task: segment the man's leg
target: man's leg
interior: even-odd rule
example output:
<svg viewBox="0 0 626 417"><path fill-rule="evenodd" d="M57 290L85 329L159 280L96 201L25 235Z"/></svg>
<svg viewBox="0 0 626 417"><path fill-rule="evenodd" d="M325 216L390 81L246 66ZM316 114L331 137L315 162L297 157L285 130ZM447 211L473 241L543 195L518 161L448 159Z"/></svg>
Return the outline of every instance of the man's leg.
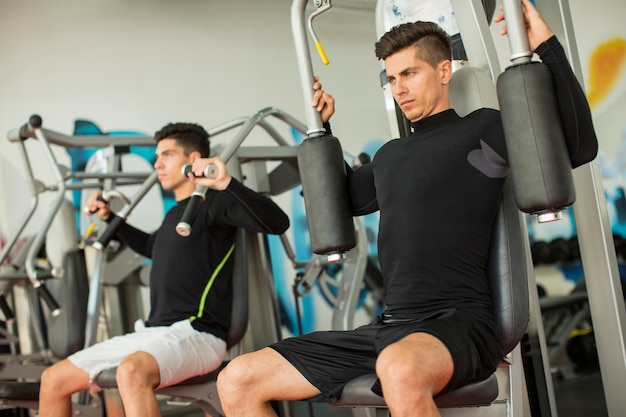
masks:
<svg viewBox="0 0 626 417"><path fill-rule="evenodd" d="M279 401L302 400L318 395L320 391L314 386L294 367L281 355L272 348L265 348L258 351L240 356L232 360L229 364L218 376L217 384L218 392L224 412L228 417L247 416L262 417L277 416L270 405L270 401Z"/></svg>
<svg viewBox="0 0 626 417"><path fill-rule="evenodd" d="M125 358L120 364L117 369L116 379L120 395L124 404L125 414L128 417L147 416L160 416L161 414L159 405L154 394L154 389L160 384L160 376L158 364L156 360L150 353L139 351Z"/></svg>
<svg viewBox="0 0 626 417"><path fill-rule="evenodd" d="M69 360L63 359L45 370L42 375L39 398L39 417L68 417L72 415L72 410L71 397L74 393L89 389L89 377L88 373L72 364Z"/></svg>
<svg viewBox="0 0 626 417"><path fill-rule="evenodd" d="M440 414L433 398L438 393L445 387L452 377L454 369L453 361L450 353L444 344L432 335L425 333L413 333L388 346L381 351L376 363L376 371L382 385L383 393L391 415L398 417L416 416L425 417L438 417Z"/></svg>

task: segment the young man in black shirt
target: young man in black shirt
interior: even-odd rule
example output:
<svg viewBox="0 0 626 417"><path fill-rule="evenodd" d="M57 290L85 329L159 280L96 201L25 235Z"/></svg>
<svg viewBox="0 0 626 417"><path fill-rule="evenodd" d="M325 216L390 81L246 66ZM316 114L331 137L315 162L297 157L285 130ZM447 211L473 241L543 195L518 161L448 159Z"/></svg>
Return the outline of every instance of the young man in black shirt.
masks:
<svg viewBox="0 0 626 417"><path fill-rule="evenodd" d="M246 187L231 176L220 158L209 158L209 135L200 125L188 123L173 123L165 126L154 135L157 143L155 168L158 172L158 179L164 190L173 190L177 204L166 215L162 224L155 233L146 233L124 223L116 236L138 253L151 259L150 290L151 310L147 321L136 323L134 332L108 339L69 356L44 371L41 384L39 417L71 416L71 397L73 393L86 390L98 391L92 380L104 369L117 366L117 381L126 416L159 416L160 412L154 393L155 388L175 384L190 377L212 371L222 363L226 348L226 340L231 318L233 255L237 228L243 228L260 233L281 234L289 227L289 218L272 200ZM175 230L197 184L210 187L189 236L182 237ZM98 192L90 197L86 207L109 223L114 217L105 201L98 200ZM196 178L190 173L187 179L181 172L185 164L192 164L199 173L210 163L217 167L217 178Z"/></svg>
<svg viewBox="0 0 626 417"><path fill-rule="evenodd" d="M416 22L393 27L376 45L376 56L385 61L386 74L395 100L411 123L411 137L392 140L381 147L371 162L350 173L348 179L353 215L363 215L380 210L378 252L386 293L386 309L376 322L350 331L323 331L283 340L262 350L235 358L218 376L218 391L226 416L276 416L269 402L276 400L299 400L313 398L329 401L337 399L346 382L360 375L376 372L379 380L371 390L384 397L393 417L433 417L441 415L433 399L436 395L492 374L503 356L502 333L492 315L486 269L491 233L508 170L506 146L499 111L482 109L460 118L451 107L448 92L452 71L449 36L434 23ZM530 46L549 68L554 79L572 167L576 167L593 159L597 152L597 142L585 96L571 69L559 42L528 0L522 0ZM326 122L334 110L334 100L316 82L314 104ZM494 21L503 21L500 14Z"/></svg>

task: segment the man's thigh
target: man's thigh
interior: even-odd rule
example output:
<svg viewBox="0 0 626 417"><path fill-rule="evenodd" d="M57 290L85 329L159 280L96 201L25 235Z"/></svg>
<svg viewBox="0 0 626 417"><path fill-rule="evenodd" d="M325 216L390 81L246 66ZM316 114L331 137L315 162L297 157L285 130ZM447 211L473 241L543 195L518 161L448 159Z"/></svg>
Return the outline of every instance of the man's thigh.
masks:
<svg viewBox="0 0 626 417"><path fill-rule="evenodd" d="M312 384L320 391L320 395L314 399L326 402L336 400L346 382L358 376L375 371L375 364L377 353L374 344L375 335L378 327L367 325L351 331L322 331L287 339L270 346L279 353Z"/></svg>
<svg viewBox="0 0 626 417"><path fill-rule="evenodd" d="M445 318L427 321L416 321L397 326L384 326L377 335L377 348L381 350L388 346L401 340L407 336L416 333L426 333L432 335L444 345L451 356L454 366L454 371L449 383L443 390L447 391L458 388L473 380L485 378L493 372L502 358L502 348L501 337L497 332L495 323L461 312L457 312Z"/></svg>
<svg viewBox="0 0 626 417"><path fill-rule="evenodd" d="M123 359L138 351L143 351L153 356L159 365L161 386L171 385L195 375L210 372L221 364L226 349L224 341L212 335L195 331L187 320L168 326L149 327L145 328L137 327L137 331L114 337L95 344L68 357L73 364L88 373L92 382L100 372L106 369L118 366ZM100 388L93 385L92 390L96 391Z"/></svg>

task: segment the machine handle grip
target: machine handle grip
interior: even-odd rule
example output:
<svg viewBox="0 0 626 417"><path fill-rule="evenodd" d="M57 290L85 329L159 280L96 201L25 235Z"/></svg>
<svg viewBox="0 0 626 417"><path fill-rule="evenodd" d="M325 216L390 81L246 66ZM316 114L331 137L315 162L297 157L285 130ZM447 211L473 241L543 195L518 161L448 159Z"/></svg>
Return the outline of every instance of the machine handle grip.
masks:
<svg viewBox="0 0 626 417"><path fill-rule="evenodd" d="M38 285L37 290L38 294L43 301L44 301L51 312L52 317L57 317L61 313L61 309L59 305L54 298L45 285Z"/></svg>
<svg viewBox="0 0 626 417"><path fill-rule="evenodd" d="M204 200L206 191L206 187L198 186L195 192L193 193L180 221L176 226L176 230L179 235L185 237L189 236L191 232L191 226L197 215L201 205ZM200 177L213 178L211 179L217 178L218 172L217 166L213 164L209 164L204 168L203 173ZM192 173L192 164L185 164L182 169L182 173L186 178L191 171Z"/></svg>
<svg viewBox="0 0 626 417"><path fill-rule="evenodd" d="M26 140L29 138L35 138L35 129L41 128L42 124L42 118L38 115L35 114L29 117L29 122L16 129L12 129L8 134L8 139L13 142L17 142Z"/></svg>
<svg viewBox="0 0 626 417"><path fill-rule="evenodd" d="M123 217L116 216L112 220L99 238L94 242L92 246L99 251L103 251L107 246L121 226L125 221Z"/></svg>
<svg viewBox="0 0 626 417"><path fill-rule="evenodd" d="M209 164L204 168L203 175L199 176L200 177L204 177L213 179L217 178L218 173L218 169L216 165L212 164ZM191 164L187 164L183 166L182 170L182 174L186 177L188 177L188 173L192 173L192 166ZM198 177L198 176L194 174L194 176Z"/></svg>
<svg viewBox="0 0 626 417"><path fill-rule="evenodd" d="M104 202L106 203L110 202L108 201L110 200L105 198L103 193L102 193L98 195L97 200L98 201ZM98 210L91 210L87 207L84 208L85 213L91 215L95 214Z"/></svg>
<svg viewBox="0 0 626 417"><path fill-rule="evenodd" d="M191 232L191 225L195 219L205 198L203 193L196 191L192 195L188 204L179 222L176 227L176 231L180 236L187 237Z"/></svg>

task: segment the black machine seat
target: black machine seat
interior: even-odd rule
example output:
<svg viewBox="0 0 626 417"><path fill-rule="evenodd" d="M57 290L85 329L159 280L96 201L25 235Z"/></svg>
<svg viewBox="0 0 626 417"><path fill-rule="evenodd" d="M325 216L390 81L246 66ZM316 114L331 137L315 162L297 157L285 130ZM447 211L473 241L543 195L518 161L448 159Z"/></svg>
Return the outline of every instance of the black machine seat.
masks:
<svg viewBox="0 0 626 417"><path fill-rule="evenodd" d="M219 372L225 367L228 362L223 362L221 366L216 369L206 374L198 375L187 379L178 383L178 386L199 384L203 384L208 382L215 381ZM117 388L116 376L117 366L103 371L97 376L96 381L101 388Z"/></svg>
<svg viewBox="0 0 626 417"><path fill-rule="evenodd" d="M494 374L487 379L473 382L459 389L437 397L436 404L441 408L453 406L460 404L467 406L476 406L487 405L494 401L498 394L498 389L497 376ZM373 373L358 377L350 381L345 387L339 402L332 404L344 407L366 407L377 408L386 407L384 398L372 393L371 388L376 380L376 375Z"/></svg>
<svg viewBox="0 0 626 417"><path fill-rule="evenodd" d="M507 180L501 205L494 227L488 265L488 275L493 301L494 315L504 331L504 345L505 353L510 353L521 340L525 333L529 320L528 269L528 246L525 224L521 213L518 209L514 198L511 181ZM495 373L485 380L473 382L465 386L437 397L436 402L440 408L488 405L498 397L498 385ZM386 408L384 398L373 393L370 389L377 376L373 373L353 379L346 385L339 399L330 405L342 407Z"/></svg>
<svg viewBox="0 0 626 417"><path fill-rule="evenodd" d="M2 381L0 384L0 399L11 399L25 401L38 401L40 382L30 382L8 381Z"/></svg>

